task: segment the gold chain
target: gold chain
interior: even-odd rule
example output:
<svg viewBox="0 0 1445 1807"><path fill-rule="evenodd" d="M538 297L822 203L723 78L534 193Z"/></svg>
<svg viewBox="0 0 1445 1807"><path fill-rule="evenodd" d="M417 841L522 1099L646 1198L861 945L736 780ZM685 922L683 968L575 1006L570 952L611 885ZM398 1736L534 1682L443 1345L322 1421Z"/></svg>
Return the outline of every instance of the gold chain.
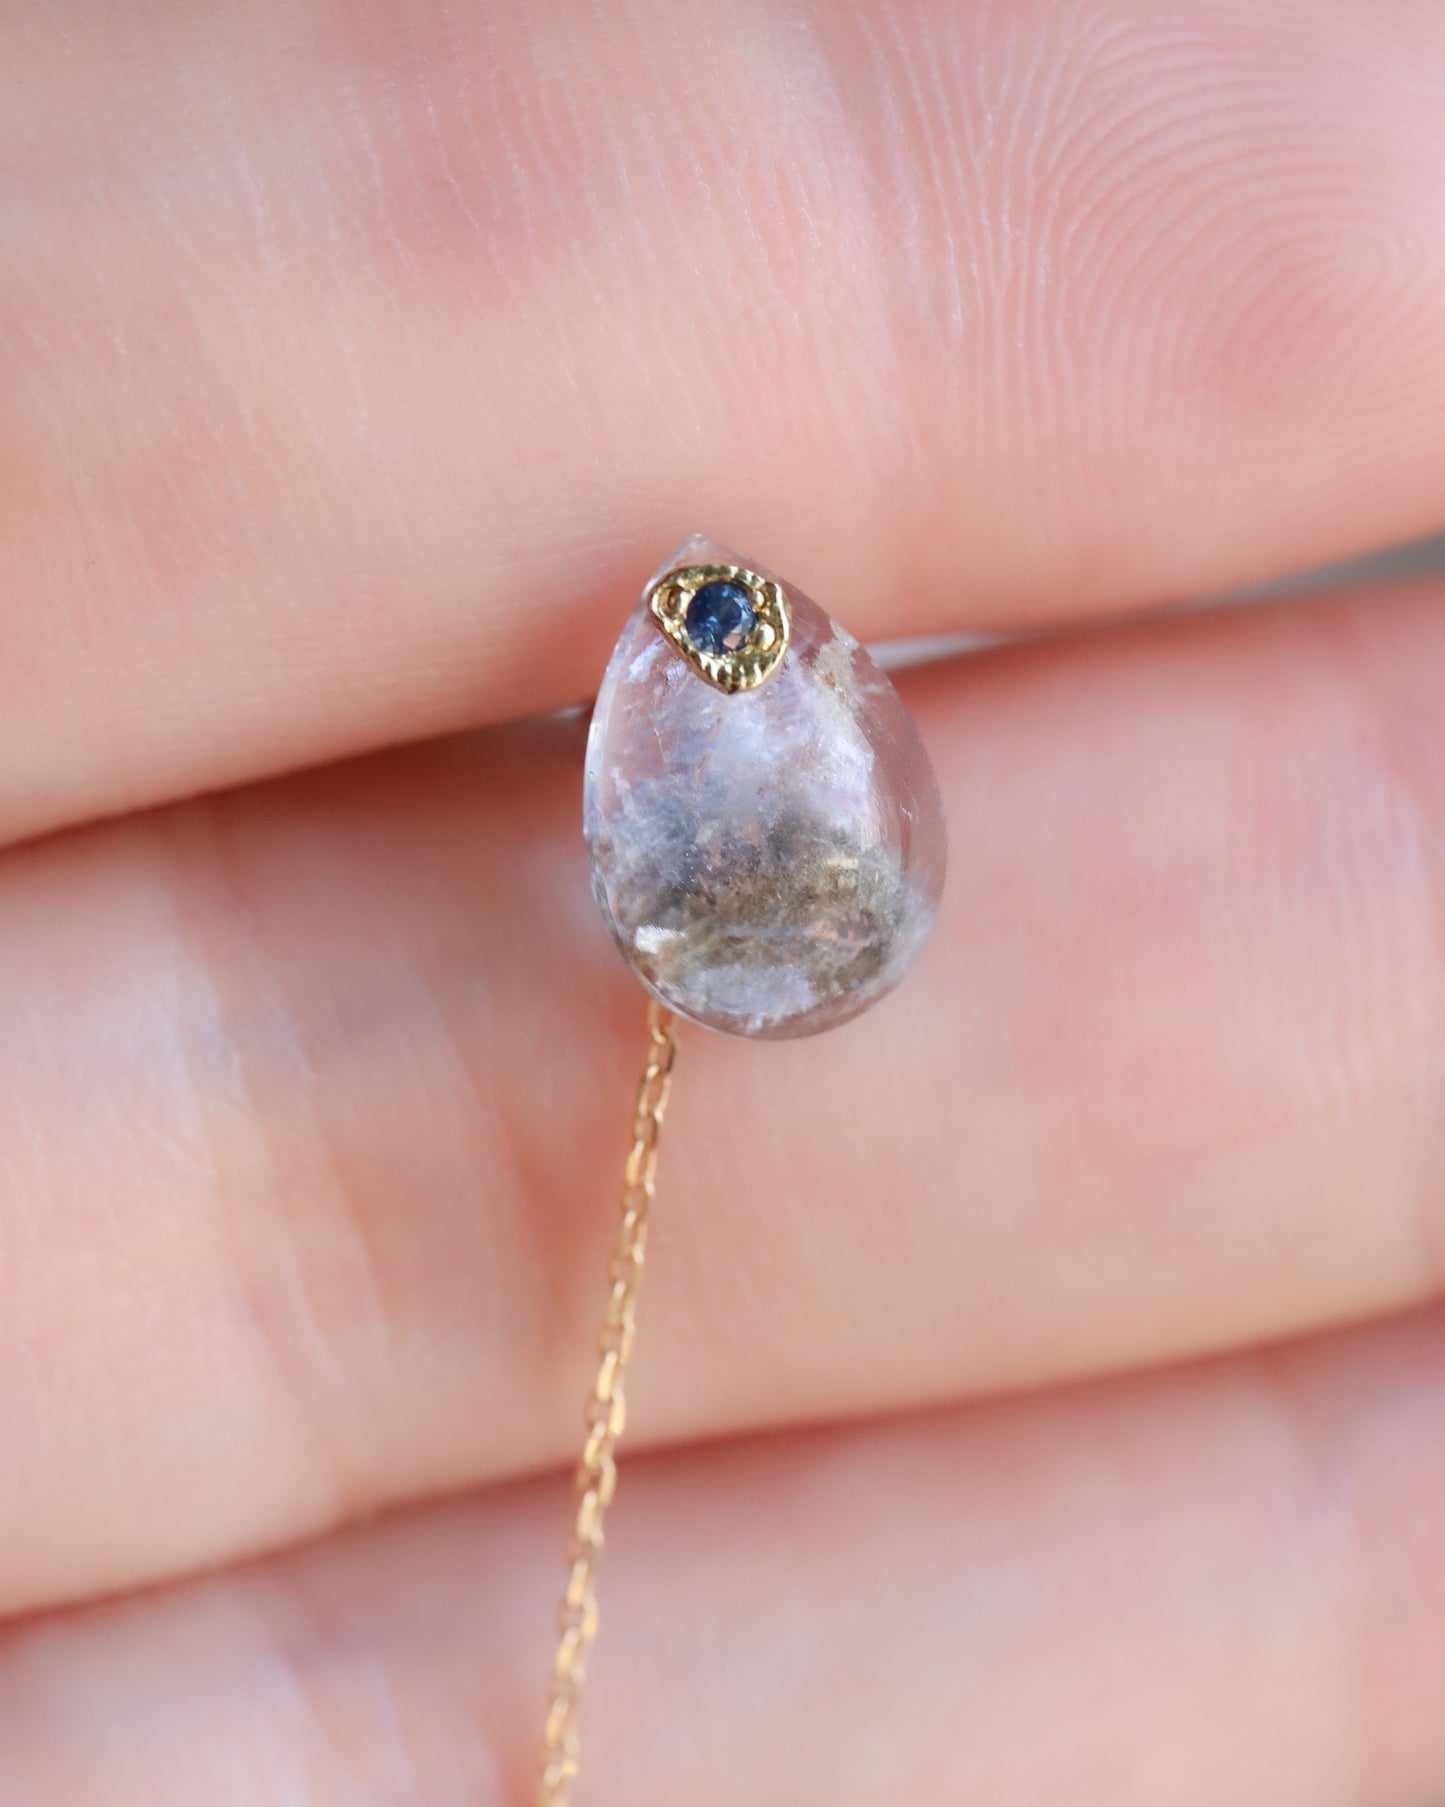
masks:
<svg viewBox="0 0 1445 1807"><path fill-rule="evenodd" d="M603 1520L616 1488L615 1448L625 1426L624 1378L635 1335L635 1309L654 1194L656 1160L676 1052L671 1013L654 1000L648 1012L649 1056L638 1087L632 1144L624 1172L621 1221L610 1269L610 1292L599 1340L599 1365L585 1413L587 1436L577 1475L577 1509L568 1549L569 1575L558 1618L559 1640L553 1666L537 1807L567 1807L578 1770L577 1712L586 1676L586 1660L597 1629L596 1572L603 1545Z"/></svg>

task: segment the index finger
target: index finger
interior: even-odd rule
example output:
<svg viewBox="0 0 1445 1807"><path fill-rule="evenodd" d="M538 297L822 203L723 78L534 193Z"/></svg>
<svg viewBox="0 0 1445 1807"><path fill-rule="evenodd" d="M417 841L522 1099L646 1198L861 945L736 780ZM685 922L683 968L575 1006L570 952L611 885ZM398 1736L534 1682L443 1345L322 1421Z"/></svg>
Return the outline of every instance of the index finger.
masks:
<svg viewBox="0 0 1445 1807"><path fill-rule="evenodd" d="M705 526L801 580L865 636L1044 621L1197 591L1430 527L1445 511L1445 13L1432 6L1045 3L586 4L492 8L175 1L138 12L64 0L5 29L0 166L15 172L0 274L7 512L0 562L0 834L26 831L588 694L637 580L686 529Z"/></svg>

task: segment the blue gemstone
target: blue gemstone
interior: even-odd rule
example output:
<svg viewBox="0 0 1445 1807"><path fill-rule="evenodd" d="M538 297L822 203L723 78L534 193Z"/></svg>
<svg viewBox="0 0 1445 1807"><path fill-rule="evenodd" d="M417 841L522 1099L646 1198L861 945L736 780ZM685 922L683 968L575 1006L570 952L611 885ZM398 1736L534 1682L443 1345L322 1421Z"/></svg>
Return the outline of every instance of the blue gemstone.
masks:
<svg viewBox="0 0 1445 1807"><path fill-rule="evenodd" d="M749 593L742 585L727 580L715 580L704 585L695 592L688 603L684 619L687 632L694 646L704 653L718 655L735 650L743 644L756 622L756 616Z"/></svg>

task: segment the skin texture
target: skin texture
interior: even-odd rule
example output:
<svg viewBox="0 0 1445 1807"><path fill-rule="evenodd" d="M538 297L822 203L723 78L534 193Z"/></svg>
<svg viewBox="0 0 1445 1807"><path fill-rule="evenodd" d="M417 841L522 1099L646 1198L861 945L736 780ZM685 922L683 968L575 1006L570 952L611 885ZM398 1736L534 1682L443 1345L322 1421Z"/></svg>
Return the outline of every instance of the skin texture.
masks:
<svg viewBox="0 0 1445 1807"><path fill-rule="evenodd" d="M627 596L683 531L703 527L801 581L862 636L1060 621L1235 582L1435 526L1445 511L1444 115L1436 83L1445 26L1434 0L1106 6L1035 1L876 5L559 0L540 6L325 4L323 0L4 8L6 210L0 332L5 527L0 582L0 822L15 833L297 763L584 697L595 687Z"/></svg>
<svg viewBox="0 0 1445 1807"><path fill-rule="evenodd" d="M636 1461L617 1509L588 1738L588 1803L1108 1802L1111 1807L1426 1807L1445 1796L1445 1465L1445 740L1445 585L1148 618L1152 606L1437 527L1445 516L1445 18L1434 3L713 5L0 4L0 1161L0 1793L45 1807L250 1803L499 1807L526 1799L573 1455L642 1025L641 1000L592 911L578 822L582 720L534 713L587 695L646 572L687 528L704 527L791 575L864 636L1017 629L1029 639L902 678L945 793L951 874L938 931L910 982L864 1019L816 1042L765 1048L684 1036L632 1405Z"/></svg>

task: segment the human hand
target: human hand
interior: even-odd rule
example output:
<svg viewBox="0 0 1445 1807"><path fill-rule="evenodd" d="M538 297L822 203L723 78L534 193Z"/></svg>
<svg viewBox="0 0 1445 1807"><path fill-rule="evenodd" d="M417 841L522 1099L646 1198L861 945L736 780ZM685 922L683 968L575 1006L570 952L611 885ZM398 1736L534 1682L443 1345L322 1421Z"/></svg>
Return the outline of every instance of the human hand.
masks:
<svg viewBox="0 0 1445 1807"><path fill-rule="evenodd" d="M1085 624L1428 531L1445 510L1445 15L1431 3L1126 3L349 5L12 3L0 21L1 242L0 929L0 1411L6 1480L0 1512L0 1801L33 1807L523 1803L531 1786L571 1461L641 1035L642 1002L593 913L579 831L580 727L539 714L588 695L644 572L694 526L755 552L869 639L980 630L1047 635L901 680L937 765L953 839L939 931L901 991L849 1029L780 1049L686 1033L669 1131L586 1742L585 1803L864 1807L898 1800L1161 1807L1421 1807L1445 1797L1445 1320L1445 1118L1445 591L1438 582L1079 632Z"/></svg>

